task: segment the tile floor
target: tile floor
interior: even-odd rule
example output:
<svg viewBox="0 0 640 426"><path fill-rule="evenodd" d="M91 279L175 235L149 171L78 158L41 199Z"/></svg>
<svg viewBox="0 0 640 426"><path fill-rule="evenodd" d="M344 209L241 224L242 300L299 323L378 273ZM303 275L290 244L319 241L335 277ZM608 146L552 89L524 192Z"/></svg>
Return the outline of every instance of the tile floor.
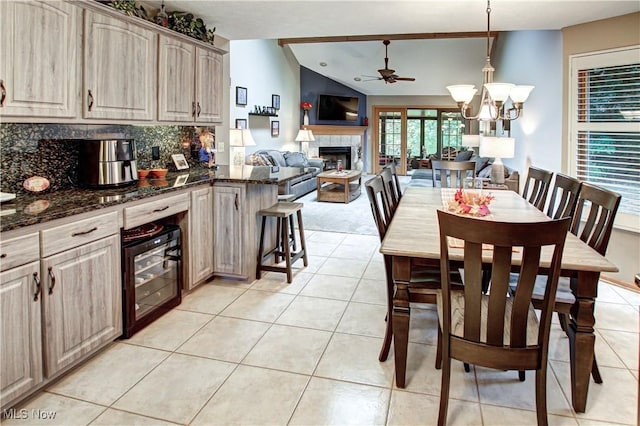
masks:
<svg viewBox="0 0 640 426"><path fill-rule="evenodd" d="M385 324L385 284L377 237L308 231L310 265L306 269L299 263L293 284L286 284L284 274L270 273L250 285L218 280L203 285L185 297L181 305L129 340L118 341L96 357L18 408L55 411L55 419L6 420L3 424L125 425L168 424L318 425L322 424L407 425L431 425L437 421L440 381L440 372L434 368L437 315L429 305L413 308L406 389L395 388L393 353L384 364L377 361ZM570 406L568 351L568 341L556 324L553 329L548 377L549 424L578 425L635 424L638 390L638 326L640 294L602 283L598 300L596 350L604 385L590 384L587 413L577 415ZM507 425L536 423L533 374L529 372L524 383L519 382L516 374L477 367L465 374L461 364L453 364L449 425Z"/></svg>

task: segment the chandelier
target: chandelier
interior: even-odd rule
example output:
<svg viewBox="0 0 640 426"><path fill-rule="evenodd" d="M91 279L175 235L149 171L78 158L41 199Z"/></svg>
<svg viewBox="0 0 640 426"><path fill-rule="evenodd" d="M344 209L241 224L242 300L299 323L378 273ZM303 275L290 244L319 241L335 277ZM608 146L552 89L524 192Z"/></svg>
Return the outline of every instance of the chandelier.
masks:
<svg viewBox="0 0 640 426"><path fill-rule="evenodd" d="M534 86L494 82L493 75L495 69L490 62L490 0L487 0L487 50L486 63L482 70L483 74L483 84L480 108L477 115L470 117L470 103L477 91L474 85L465 84L446 86L452 97L457 103L461 111L463 118L484 121L492 121L503 120L507 122L519 118L523 106ZM510 108L505 108L505 103L510 97L512 105Z"/></svg>

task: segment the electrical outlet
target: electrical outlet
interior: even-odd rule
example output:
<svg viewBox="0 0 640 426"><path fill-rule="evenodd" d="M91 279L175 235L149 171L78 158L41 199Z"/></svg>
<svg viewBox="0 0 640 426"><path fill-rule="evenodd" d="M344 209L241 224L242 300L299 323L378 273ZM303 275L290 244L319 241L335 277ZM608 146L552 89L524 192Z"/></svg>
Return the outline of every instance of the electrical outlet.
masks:
<svg viewBox="0 0 640 426"><path fill-rule="evenodd" d="M159 160L160 158L160 149L158 146L154 146L153 148L152 146L152 160Z"/></svg>

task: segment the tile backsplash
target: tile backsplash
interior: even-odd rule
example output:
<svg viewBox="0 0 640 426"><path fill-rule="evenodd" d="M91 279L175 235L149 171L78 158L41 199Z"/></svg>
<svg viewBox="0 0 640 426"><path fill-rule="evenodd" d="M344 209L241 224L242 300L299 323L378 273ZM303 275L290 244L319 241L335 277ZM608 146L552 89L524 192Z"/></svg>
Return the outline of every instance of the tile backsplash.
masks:
<svg viewBox="0 0 640 426"><path fill-rule="evenodd" d="M138 168L166 167L173 165L171 154L183 153L192 167L199 161L191 155L192 150L197 152L200 147L197 137L201 128L190 126L153 125L148 126L130 125L89 125L1 123L0 128L0 189L4 192L23 192L22 183L26 178L38 175L46 178L51 182L50 191L78 186L76 168L80 160L78 146L84 139L134 139L136 144ZM160 149L160 160L152 160L152 149L157 145ZM210 128L211 133L215 132L215 128Z"/></svg>

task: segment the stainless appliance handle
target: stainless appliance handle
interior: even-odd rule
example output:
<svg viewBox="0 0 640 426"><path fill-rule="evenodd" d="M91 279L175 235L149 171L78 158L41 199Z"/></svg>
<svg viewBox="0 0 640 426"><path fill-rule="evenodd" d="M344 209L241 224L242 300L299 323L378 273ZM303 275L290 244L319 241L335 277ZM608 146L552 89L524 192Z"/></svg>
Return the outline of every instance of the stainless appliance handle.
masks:
<svg viewBox="0 0 640 426"><path fill-rule="evenodd" d="M37 301L38 299L38 297L41 292L41 282L38 276L38 272L34 272L33 275L33 280L36 286L36 291L34 294L34 299L32 300Z"/></svg>

